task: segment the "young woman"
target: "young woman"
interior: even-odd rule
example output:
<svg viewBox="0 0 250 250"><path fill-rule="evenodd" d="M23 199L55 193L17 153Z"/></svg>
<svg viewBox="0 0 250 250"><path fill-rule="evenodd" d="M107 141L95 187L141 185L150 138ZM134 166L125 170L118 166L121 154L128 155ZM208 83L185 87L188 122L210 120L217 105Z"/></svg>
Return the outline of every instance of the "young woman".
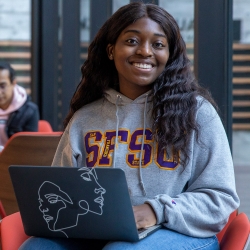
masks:
<svg viewBox="0 0 250 250"><path fill-rule="evenodd" d="M82 67L82 79L72 99L70 111L65 121L65 130L54 158L53 165L59 166L88 167L119 167L125 171L134 211L137 227L142 228L161 223L164 227L148 237L136 243L124 242L108 242L100 241L100 249L110 250L131 249L219 249L216 235L225 225L229 216L240 204L235 188L234 172L231 155L223 125L214 107L215 105L209 93L198 85L190 68L190 63L186 54L186 49L177 24L171 15L157 5L138 3L131 3L121 8L106 21L89 47L88 58ZM51 240L47 239L34 238L27 241L21 249L30 249L31 245L37 249L48 248L55 245L56 249L66 249L71 244L70 250L79 243L79 249L96 249L97 241L82 241L55 239Z"/></svg>

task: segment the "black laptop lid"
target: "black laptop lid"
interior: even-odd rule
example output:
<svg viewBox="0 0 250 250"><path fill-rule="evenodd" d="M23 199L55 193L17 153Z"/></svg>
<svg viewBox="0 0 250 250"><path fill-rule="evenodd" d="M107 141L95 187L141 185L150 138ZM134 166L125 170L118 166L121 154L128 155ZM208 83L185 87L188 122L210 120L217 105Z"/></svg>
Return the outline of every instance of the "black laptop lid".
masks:
<svg viewBox="0 0 250 250"><path fill-rule="evenodd" d="M58 237L81 238L96 239L117 240L138 241L138 236L135 221L124 172L120 169L102 168L86 168L58 167L30 166L10 166L9 170L24 226L26 235L49 237Z"/></svg>

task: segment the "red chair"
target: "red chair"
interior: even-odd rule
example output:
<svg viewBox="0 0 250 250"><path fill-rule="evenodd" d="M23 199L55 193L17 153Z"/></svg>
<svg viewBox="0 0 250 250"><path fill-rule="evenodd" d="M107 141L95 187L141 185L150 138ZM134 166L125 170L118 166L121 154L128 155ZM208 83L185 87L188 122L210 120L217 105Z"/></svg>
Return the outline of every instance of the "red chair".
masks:
<svg viewBox="0 0 250 250"><path fill-rule="evenodd" d="M39 120L38 123L38 132L53 132L53 130L49 122L45 120Z"/></svg>
<svg viewBox="0 0 250 250"><path fill-rule="evenodd" d="M1 227L0 233L1 239L2 250L17 250L24 241L29 238L24 232L24 230L19 211L15 213L5 217L2 221L0 225Z"/></svg>
<svg viewBox="0 0 250 250"><path fill-rule="evenodd" d="M241 250L246 249L249 242L250 224L247 216L243 213L237 214L236 210L230 217L228 222L224 228L217 236L220 243L220 250ZM24 232L24 230L19 212L18 212L11 215L7 216L2 220L1 227L1 236L2 250L14 250L18 249L25 240L29 238Z"/></svg>
<svg viewBox="0 0 250 250"><path fill-rule="evenodd" d="M2 217L2 219L6 216L6 212L5 211L2 203L0 199L0 220Z"/></svg>
<svg viewBox="0 0 250 250"><path fill-rule="evenodd" d="M223 237L220 242L220 249L223 250L237 250L246 249L248 244L249 244L249 237L250 227L249 220L245 213L239 213L241 214L237 215L229 225L225 232Z"/></svg>
<svg viewBox="0 0 250 250"><path fill-rule="evenodd" d="M227 223L220 233L217 234L218 241L221 242L222 239L224 235L227 230L227 229L231 223L236 217L238 215L238 211L236 210L232 213L230 214L232 215L230 215Z"/></svg>

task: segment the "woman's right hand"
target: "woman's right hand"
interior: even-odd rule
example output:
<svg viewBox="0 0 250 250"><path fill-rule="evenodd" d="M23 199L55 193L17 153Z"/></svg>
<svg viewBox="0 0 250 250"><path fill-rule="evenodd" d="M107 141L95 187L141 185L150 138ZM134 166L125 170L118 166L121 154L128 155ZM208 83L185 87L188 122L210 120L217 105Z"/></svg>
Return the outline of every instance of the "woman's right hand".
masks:
<svg viewBox="0 0 250 250"><path fill-rule="evenodd" d="M152 208L149 204L141 204L143 205L133 206L133 209L134 213L137 229L151 227L149 226L153 226L156 224L157 220L156 221L156 216L153 209Z"/></svg>

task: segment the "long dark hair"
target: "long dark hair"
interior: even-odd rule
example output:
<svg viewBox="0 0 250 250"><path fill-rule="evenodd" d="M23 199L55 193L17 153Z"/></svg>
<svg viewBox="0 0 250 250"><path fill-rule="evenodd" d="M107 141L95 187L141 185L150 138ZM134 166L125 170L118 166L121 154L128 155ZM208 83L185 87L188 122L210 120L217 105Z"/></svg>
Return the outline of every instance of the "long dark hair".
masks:
<svg viewBox="0 0 250 250"><path fill-rule="evenodd" d="M88 57L81 69L82 75L82 79L70 103L70 110L64 122L65 128L75 112L83 106L104 96L105 92L108 88L114 88L118 81L118 74L113 61L109 60L106 49L108 44L114 45L118 37L125 28L139 19L143 17L147 17L158 23L166 34L168 40L170 56L165 69L153 84L153 89L152 93L153 99L153 108L152 112L153 124L152 130L154 138L158 143L161 151L172 145L175 153L180 152L184 155L183 162L186 165L188 157L188 144L192 133L195 129L198 135L199 128L196 122L195 117L197 106L197 96L200 95L216 106L208 91L199 86L190 68L190 62L186 53L186 46L180 33L179 27L173 17L163 9L156 5L152 4L145 4L140 2L136 2L123 6L108 19L101 28L88 48Z"/></svg>

